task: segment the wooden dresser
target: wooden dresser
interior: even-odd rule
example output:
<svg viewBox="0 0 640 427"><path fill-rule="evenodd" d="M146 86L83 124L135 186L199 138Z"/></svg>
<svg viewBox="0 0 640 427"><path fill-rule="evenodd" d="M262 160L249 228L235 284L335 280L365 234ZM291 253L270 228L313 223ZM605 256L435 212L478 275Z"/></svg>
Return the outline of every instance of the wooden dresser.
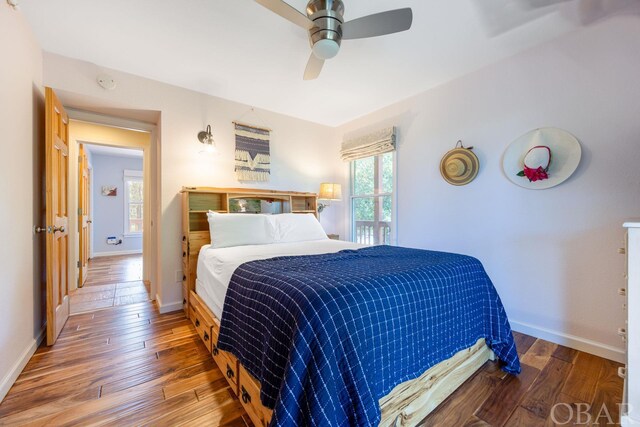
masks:
<svg viewBox="0 0 640 427"><path fill-rule="evenodd" d="M626 222L623 226L627 229L626 238L626 247L621 249L621 253L625 254L627 259L627 282L626 287L619 290L620 295L626 298L627 325L619 331L627 345L627 360L626 367L620 369L620 374L625 380L623 402L621 413L621 426L640 425L640 220Z"/></svg>

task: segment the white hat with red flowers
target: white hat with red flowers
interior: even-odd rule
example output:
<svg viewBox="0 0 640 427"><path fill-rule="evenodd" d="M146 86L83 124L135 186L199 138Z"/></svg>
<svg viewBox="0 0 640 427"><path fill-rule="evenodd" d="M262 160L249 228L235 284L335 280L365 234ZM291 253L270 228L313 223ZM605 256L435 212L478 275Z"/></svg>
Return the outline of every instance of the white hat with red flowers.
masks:
<svg viewBox="0 0 640 427"><path fill-rule="evenodd" d="M546 189L556 186L568 179L575 171L580 163L581 155L581 148L577 138L568 132L557 128L539 128L523 135L511 143L507 148L503 157L503 170L508 179L519 186L530 189Z"/></svg>

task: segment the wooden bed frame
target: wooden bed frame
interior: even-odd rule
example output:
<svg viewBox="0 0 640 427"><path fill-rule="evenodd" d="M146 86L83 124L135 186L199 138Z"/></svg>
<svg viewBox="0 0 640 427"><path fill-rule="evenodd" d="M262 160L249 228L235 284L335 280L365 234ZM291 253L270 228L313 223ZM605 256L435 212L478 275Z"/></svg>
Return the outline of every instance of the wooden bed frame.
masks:
<svg viewBox="0 0 640 427"><path fill-rule="evenodd" d="M260 383L249 374L232 354L219 350L216 346L219 334L220 322L195 291L197 260L201 246L211 243L207 215L209 210L228 214L236 199L255 199L274 203L280 212L311 213L317 216L317 195L313 193L252 189L226 188L182 187L183 223L182 247L183 267L183 308L195 327L199 335L255 425L260 427L267 426L273 412L260 403ZM432 367L417 379L400 384L380 400L382 415L381 426L413 426L422 420L471 376L488 360L494 360L494 355L481 338L475 345Z"/></svg>

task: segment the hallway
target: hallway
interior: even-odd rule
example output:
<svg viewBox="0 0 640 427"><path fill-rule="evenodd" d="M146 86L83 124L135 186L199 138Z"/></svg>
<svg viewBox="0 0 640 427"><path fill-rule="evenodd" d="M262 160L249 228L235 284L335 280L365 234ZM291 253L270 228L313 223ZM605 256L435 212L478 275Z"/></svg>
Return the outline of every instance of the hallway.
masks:
<svg viewBox="0 0 640 427"><path fill-rule="evenodd" d="M95 258L89 261L88 276L84 286L71 293L71 314L117 306L144 302L149 300L149 288L142 280L142 254L134 254Z"/></svg>

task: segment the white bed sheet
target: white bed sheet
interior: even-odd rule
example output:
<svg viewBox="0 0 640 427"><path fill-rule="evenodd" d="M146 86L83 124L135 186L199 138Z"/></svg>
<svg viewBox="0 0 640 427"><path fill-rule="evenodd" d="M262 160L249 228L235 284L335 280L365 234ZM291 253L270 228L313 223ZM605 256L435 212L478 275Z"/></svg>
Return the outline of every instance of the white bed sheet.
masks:
<svg viewBox="0 0 640 427"><path fill-rule="evenodd" d="M326 239L314 241L242 246L213 249L210 244L202 247L199 254L197 269L196 292L216 316L220 319L222 318L223 305L230 280L237 267L246 262L282 256L313 255L318 254L333 253L348 249L357 249L365 247L365 245L337 240Z"/></svg>

